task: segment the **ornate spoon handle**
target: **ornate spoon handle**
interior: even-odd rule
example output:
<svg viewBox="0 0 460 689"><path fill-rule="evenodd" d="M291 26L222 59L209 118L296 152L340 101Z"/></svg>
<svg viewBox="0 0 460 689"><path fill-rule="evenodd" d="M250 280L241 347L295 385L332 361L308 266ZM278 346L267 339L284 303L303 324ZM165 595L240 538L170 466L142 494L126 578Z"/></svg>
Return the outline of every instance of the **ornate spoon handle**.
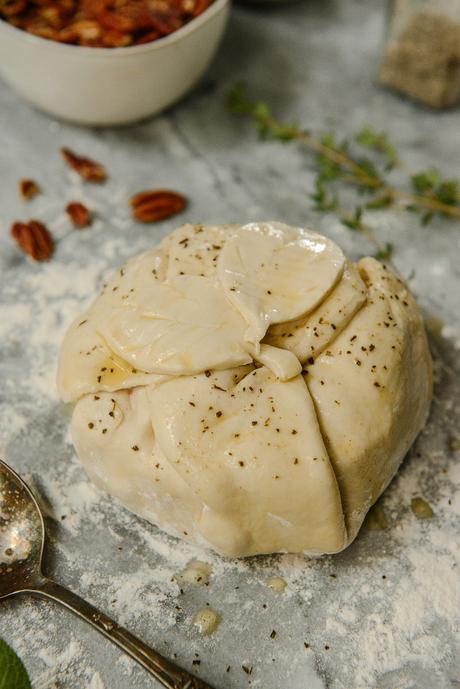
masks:
<svg viewBox="0 0 460 689"><path fill-rule="evenodd" d="M100 632L139 663L148 671L167 689L213 689L210 685L200 679L193 676L156 652L139 639L80 597L59 584L49 579L44 579L34 588L29 589L30 593L48 598L60 603L96 628Z"/></svg>

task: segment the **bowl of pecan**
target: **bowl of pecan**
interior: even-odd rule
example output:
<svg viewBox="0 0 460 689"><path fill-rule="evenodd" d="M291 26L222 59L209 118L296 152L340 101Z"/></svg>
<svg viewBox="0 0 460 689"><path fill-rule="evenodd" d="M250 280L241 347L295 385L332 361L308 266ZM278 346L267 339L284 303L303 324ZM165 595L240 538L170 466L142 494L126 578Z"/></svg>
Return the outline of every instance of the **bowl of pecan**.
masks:
<svg viewBox="0 0 460 689"><path fill-rule="evenodd" d="M87 125L119 125L142 119L161 111L179 99L196 84L208 66L218 47L228 18L229 0L0 0L0 76L33 105L59 118Z"/></svg>

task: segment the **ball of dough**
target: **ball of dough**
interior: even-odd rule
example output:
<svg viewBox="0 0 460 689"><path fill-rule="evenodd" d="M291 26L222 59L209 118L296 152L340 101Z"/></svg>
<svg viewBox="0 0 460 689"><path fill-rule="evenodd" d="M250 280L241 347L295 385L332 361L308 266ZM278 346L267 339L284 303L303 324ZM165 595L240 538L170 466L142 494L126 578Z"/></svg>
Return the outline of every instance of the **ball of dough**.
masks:
<svg viewBox="0 0 460 689"><path fill-rule="evenodd" d="M386 266L369 257L352 264L332 241L311 231L275 223L254 223L243 226L183 225L157 247L130 261L114 275L88 310L76 319L65 336L60 355L57 386L64 401L75 402L71 431L76 450L91 479L133 511L172 534L232 557L277 552L335 553L347 546L355 537L368 510L389 483L427 417L431 395L431 361L420 311L403 282Z"/></svg>

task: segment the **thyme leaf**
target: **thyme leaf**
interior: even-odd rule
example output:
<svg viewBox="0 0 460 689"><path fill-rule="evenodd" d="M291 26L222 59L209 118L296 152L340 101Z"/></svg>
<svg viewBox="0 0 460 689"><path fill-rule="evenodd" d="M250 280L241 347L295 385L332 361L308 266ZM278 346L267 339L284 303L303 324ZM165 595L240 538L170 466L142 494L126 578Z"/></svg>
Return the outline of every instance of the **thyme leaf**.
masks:
<svg viewBox="0 0 460 689"><path fill-rule="evenodd" d="M385 260L390 260L394 250L393 244L388 243L381 245L365 221L364 216L368 211L384 211L391 208L406 210L418 214L422 225L426 225L435 217L460 220L460 182L455 179L444 179L436 169L429 169L416 173L407 170L401 161L397 151L384 132L378 132L369 127L364 128L351 138L340 141L336 132L327 132L317 136L295 124L285 124L274 116L270 107L263 101L252 100L248 95L244 86L240 84L233 88L228 97L228 105L231 113L252 118L261 138L278 140L284 143L296 141L311 151L316 172L314 192L310 194L315 210L326 213L334 212L349 230L362 232L376 247L376 256ZM351 213L340 205L338 190L341 184L352 186L357 192L368 197L366 203L358 205ZM396 168L405 174L405 182L394 184L391 172ZM362 156L362 149L366 149L368 155Z"/></svg>
<svg viewBox="0 0 460 689"><path fill-rule="evenodd" d="M364 127L355 137L356 143L364 147L384 154L386 158L385 170L389 171L399 164L399 158L395 148L389 141L386 134L382 132L375 132L369 127Z"/></svg>
<svg viewBox="0 0 460 689"><path fill-rule="evenodd" d="M363 226L362 221L363 208L358 206L355 210L354 214L351 216L342 216L340 219L343 225L347 227L352 230L362 230Z"/></svg>
<svg viewBox="0 0 460 689"><path fill-rule="evenodd" d="M394 246L391 242L387 242L382 249L377 250L373 255L373 257L381 261L390 261L393 255L394 251Z"/></svg>

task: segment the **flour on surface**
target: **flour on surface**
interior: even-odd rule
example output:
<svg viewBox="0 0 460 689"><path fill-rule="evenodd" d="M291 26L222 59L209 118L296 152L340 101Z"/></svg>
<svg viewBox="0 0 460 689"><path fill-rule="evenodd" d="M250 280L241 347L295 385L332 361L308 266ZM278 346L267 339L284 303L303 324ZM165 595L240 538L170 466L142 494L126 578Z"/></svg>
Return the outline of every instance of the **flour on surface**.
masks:
<svg viewBox="0 0 460 689"><path fill-rule="evenodd" d="M177 221L150 227L132 226L127 199L149 180L180 186L193 192L193 214L183 220L234 221L289 214L292 222L305 217L355 257L367 249L360 237L329 217L310 216L303 203L304 180L301 175L279 196L279 179L259 172L272 166L273 145L251 149L245 166L251 189L236 185L230 178L244 163L239 159L219 164L217 178L208 158L195 159L176 133L176 117L159 117L154 124L137 127L126 158L117 142L129 134L105 132L89 140L108 154L113 143L113 164L134 172L130 190L114 180L100 186L84 185L72 170L53 182L63 195L37 197L32 213L49 224L57 240L56 254L48 264L36 265L24 258L8 239L0 258L0 455L31 481L33 490L42 496L48 532L46 571L166 655L219 687L267 689L451 689L458 680L459 608L460 451L450 442L460 429L460 398L458 356L460 332L454 322L456 303L451 308L441 289L456 228L424 234L425 242L443 242L430 272L431 251L420 243L420 228L405 223L396 256L403 275L417 268L412 284L429 313L443 316L439 341L433 342L436 378L435 398L430 422L381 501L389 526L382 531L362 532L349 548L338 556L309 559L295 554L230 561L170 537L130 513L90 484L74 455L69 437L70 410L59 402L54 383L59 344L69 323L89 304L108 275L130 257L153 246ZM23 597L2 602L1 634L23 657L36 689L50 689L55 680L65 689L150 689L152 682L143 670L85 624L54 603ZM213 567L208 587L179 587L173 576L195 558ZM96 215L88 230L74 231L62 209L67 200L82 200ZM223 620L211 638L200 637L192 628L193 616L207 605L219 611ZM435 518L421 522L411 512L410 501L420 495L434 508ZM73 129L52 121L48 124L54 141L46 141L46 154L61 135L79 141ZM363 2L332 3L336 12L365 12ZM265 585L274 576L287 582L286 590L278 596ZM155 161L150 147L141 161L145 141L150 143L155 132ZM194 136L198 142L203 128L200 109ZM378 231L385 242L393 228L382 224ZM374 50L375 34L360 30ZM300 27L297 47L304 44L306 27ZM290 165L293 155L283 146L280 153ZM2 238L8 237L8 227L2 216ZM308 108L315 108L315 99L308 95ZM223 194L221 179L230 187ZM248 676L241 666L253 668ZM324 123L322 110L316 123Z"/></svg>
<svg viewBox="0 0 460 689"><path fill-rule="evenodd" d="M283 555L236 561L227 560L170 537L125 510L89 483L69 445L69 413L56 396L54 379L59 344L67 325L93 297L112 267L147 245L145 239L130 243L120 233L104 245L104 254L86 261L64 264L57 259L35 270L26 265L20 285L9 284L0 311L0 337L6 356L3 397L0 401L0 442L5 457L32 479L32 488L42 496L53 556L51 573L163 652L195 671L210 670L216 685L225 681L230 689L241 686L242 664L251 665L251 687L303 689L306 676L314 687L336 689L394 689L389 677L399 689L411 689L413 667L421 664L436 678L444 667L453 667L460 601L457 534L460 505L454 487L460 484L459 464L445 439L453 435L460 412L460 401L454 387L455 362L441 352L436 355L437 385L432 421L384 497L383 506L390 526L383 531L360 534L354 544L339 556L309 559L299 555ZM144 689L146 680L141 670L88 629L51 603L25 601L4 604L5 636L12 641L43 687L42 678L66 682L81 677L75 689L101 689L111 685L114 672L124 686ZM205 561L213 571L208 586L180 588L173 577L193 560ZM213 636L198 639L190 621L207 604L221 613L222 621ZM412 497L423 495L435 509L435 517L427 522L418 521L409 509ZM283 595L275 595L266 585L270 579L287 583ZM445 679L439 679L439 689L449 689ZM198 652L201 665L191 664ZM244 630L243 642L234 630ZM242 659L236 669L234 657Z"/></svg>

